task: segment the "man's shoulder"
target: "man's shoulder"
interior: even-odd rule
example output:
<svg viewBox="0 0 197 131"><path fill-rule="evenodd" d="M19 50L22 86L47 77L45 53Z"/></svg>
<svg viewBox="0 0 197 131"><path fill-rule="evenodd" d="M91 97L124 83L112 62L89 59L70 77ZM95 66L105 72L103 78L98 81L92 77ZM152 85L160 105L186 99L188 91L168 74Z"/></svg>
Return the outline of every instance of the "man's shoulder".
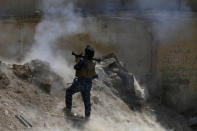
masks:
<svg viewBox="0 0 197 131"><path fill-rule="evenodd" d="M87 60L83 58L81 58L80 61L82 63L87 63Z"/></svg>

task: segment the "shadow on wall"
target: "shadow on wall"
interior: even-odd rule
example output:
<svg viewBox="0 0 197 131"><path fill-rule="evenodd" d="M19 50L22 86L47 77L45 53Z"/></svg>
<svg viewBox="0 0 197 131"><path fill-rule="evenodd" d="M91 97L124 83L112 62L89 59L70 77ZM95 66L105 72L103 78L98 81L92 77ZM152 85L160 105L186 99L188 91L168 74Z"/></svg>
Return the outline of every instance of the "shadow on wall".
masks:
<svg viewBox="0 0 197 131"><path fill-rule="evenodd" d="M173 107L173 108L178 110L179 112L183 112L189 109L191 109L195 108L195 106L194 102L197 98L196 96L195 98L195 93L191 87L190 86L190 80L186 79L183 79L179 78L181 79L169 80L163 80L162 83L162 89L161 100L162 104L167 105Z"/></svg>

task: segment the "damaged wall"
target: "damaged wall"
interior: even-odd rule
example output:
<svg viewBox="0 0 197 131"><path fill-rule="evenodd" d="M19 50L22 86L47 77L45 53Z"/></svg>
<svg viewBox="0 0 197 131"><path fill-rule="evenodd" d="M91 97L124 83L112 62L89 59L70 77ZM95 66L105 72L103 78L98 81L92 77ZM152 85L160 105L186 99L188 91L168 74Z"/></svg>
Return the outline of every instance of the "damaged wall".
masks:
<svg viewBox="0 0 197 131"><path fill-rule="evenodd" d="M20 61L29 50L33 43L34 39L33 37L34 35L36 24L33 20L32 23L27 22L23 22L15 20L2 20L0 23L0 50L1 58L11 60L15 60Z"/></svg>
<svg viewBox="0 0 197 131"><path fill-rule="evenodd" d="M196 28L197 26L197 21L195 20L183 20L182 22L183 24L187 22L190 22L189 26L182 27L175 33L170 37L167 40L159 41L158 54L157 60L158 72L158 92L161 96L162 102L169 105L174 107L180 111L184 111L190 109L195 109L197 105L197 87L196 89L197 81L197 54L196 49L197 51L197 46L196 44L197 40L196 36L197 32Z"/></svg>

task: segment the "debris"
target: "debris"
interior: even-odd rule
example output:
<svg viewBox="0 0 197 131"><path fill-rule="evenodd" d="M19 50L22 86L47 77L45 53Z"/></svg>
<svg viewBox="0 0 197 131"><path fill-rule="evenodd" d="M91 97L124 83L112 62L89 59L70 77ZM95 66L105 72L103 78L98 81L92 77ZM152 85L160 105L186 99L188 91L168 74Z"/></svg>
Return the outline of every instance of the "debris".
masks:
<svg viewBox="0 0 197 131"><path fill-rule="evenodd" d="M92 96L92 100L94 104L96 104L100 103L100 101L98 97L96 96Z"/></svg>
<svg viewBox="0 0 197 131"><path fill-rule="evenodd" d="M54 113L46 112L51 116L60 117L64 117L64 115Z"/></svg>
<svg viewBox="0 0 197 131"><path fill-rule="evenodd" d="M118 60L115 54L113 53L111 53L102 57L102 60L113 58L117 60Z"/></svg>
<svg viewBox="0 0 197 131"><path fill-rule="evenodd" d="M84 121L89 120L84 117L76 113L72 113L67 117L71 120L76 121Z"/></svg>
<svg viewBox="0 0 197 131"><path fill-rule="evenodd" d="M37 85L46 92L49 93L50 93L51 89L52 88L56 86L61 87L65 86L64 85L63 82L63 78L58 75L51 70L49 63L38 60L32 60L29 64L29 66L33 76L32 82Z"/></svg>
<svg viewBox="0 0 197 131"><path fill-rule="evenodd" d="M7 116L9 114L8 110L5 110L5 115Z"/></svg>
<svg viewBox="0 0 197 131"><path fill-rule="evenodd" d="M76 114L84 114L81 113L83 105L80 100L76 98L73 105L74 110L73 111L77 113L70 118L62 112L60 112L64 105L64 99L63 95L66 93L59 89L59 94L55 94L51 95L44 93L46 92L47 89L43 89L45 92L35 87L43 88L44 87L44 86L49 89L48 92L54 87L64 87L64 84L61 85L61 78L51 70L47 63L38 60L31 62L27 63L28 68L19 68L25 70L29 68L26 73L26 71L22 71L18 74L29 73L27 78L18 76L26 76L24 75L18 75L14 74L15 69L8 68L5 64L5 66L7 69L5 73L3 78L7 77L10 82L9 86L10 88L5 90L0 88L0 101L1 105L0 114L0 130L12 130L21 131L25 128L38 127L42 126L48 129L52 126L59 127L66 130L72 130L74 126L84 126L83 122L87 122L88 121ZM98 79L93 82L92 95L91 99L94 105L92 109L93 113L92 112L93 116L91 120L97 119L97 115L102 120L108 120L108 118L112 122L112 126L118 127L120 124L124 124L128 125L128 129L134 127L128 123L136 121L136 119L144 123L138 123L143 126L149 124L149 121L147 122L143 120L145 114L142 111L142 118L135 115L136 114L129 110L131 109L138 112L138 108L134 104L130 106L130 102L134 101L133 97L137 97L131 93L131 90L136 88L131 86L133 86L133 81L134 75L126 71L122 70L114 58L111 62L106 59L101 65L98 71L102 77L102 80ZM175 126L176 130L182 129L189 126L187 124L188 120L184 120L185 124L179 124L180 122L170 117L173 115L166 115L164 110L160 118L162 119L164 117L168 123L173 123L171 127ZM31 120L25 119L20 115L14 116L17 114L25 114L27 113L32 115ZM142 101L139 100L135 102L139 105ZM105 63L106 66L105 71L102 67ZM69 122L65 124L64 117L66 122L70 120L74 122ZM76 97L80 96L81 100L81 96L79 93ZM188 127L183 129L188 131ZM93 130L94 126L89 129ZM13 120L13 116L17 118ZM115 125L119 122L122 122L117 125ZM154 113L158 111L157 108ZM109 64L112 62L115 64ZM130 116L126 114L132 114ZM179 125L174 125L177 123ZM110 129L114 130L115 128ZM138 95L139 93L135 93ZM155 130L159 130L158 128ZM139 128L140 131L140 125Z"/></svg>
<svg viewBox="0 0 197 131"><path fill-rule="evenodd" d="M116 95L120 96L125 102L132 106L133 105L143 106L145 104L143 104L145 99L144 94L145 94L144 91L138 83L135 78L133 74L129 73L127 69L125 68L123 63L120 61L119 60L113 53L103 57L102 65L101 66L104 70L108 76L109 79L105 78L104 82L106 85L114 87L117 91ZM109 84L112 83L112 85Z"/></svg>
<svg viewBox="0 0 197 131"><path fill-rule="evenodd" d="M41 88L41 89L47 93L50 93L52 87L54 86L58 86L63 87L63 78L62 78L52 71L51 70L49 63L38 60L33 60L29 63L27 63L23 65L18 65L14 64L13 67L13 71L15 75L22 79L26 80L30 83L32 83L36 85Z"/></svg>
<svg viewBox="0 0 197 131"><path fill-rule="evenodd" d="M4 73L0 71L0 89L6 89L10 83L9 79L8 78L5 73Z"/></svg>
<svg viewBox="0 0 197 131"><path fill-rule="evenodd" d="M20 115L15 115L15 116L25 127L29 128L33 127L32 126L25 118Z"/></svg>
<svg viewBox="0 0 197 131"><path fill-rule="evenodd" d="M22 79L23 79L27 80L31 78L31 72L28 65L27 64L23 65L19 65L15 64L13 66L13 71L15 75Z"/></svg>

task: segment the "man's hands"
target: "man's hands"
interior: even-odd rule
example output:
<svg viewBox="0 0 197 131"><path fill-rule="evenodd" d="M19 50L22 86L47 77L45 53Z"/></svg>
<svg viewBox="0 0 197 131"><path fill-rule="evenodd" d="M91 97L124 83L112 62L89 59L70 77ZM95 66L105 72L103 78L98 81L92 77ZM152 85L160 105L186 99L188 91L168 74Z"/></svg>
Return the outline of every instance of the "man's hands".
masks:
<svg viewBox="0 0 197 131"><path fill-rule="evenodd" d="M80 60L80 58L78 57L77 58L76 56L75 61L77 64Z"/></svg>

